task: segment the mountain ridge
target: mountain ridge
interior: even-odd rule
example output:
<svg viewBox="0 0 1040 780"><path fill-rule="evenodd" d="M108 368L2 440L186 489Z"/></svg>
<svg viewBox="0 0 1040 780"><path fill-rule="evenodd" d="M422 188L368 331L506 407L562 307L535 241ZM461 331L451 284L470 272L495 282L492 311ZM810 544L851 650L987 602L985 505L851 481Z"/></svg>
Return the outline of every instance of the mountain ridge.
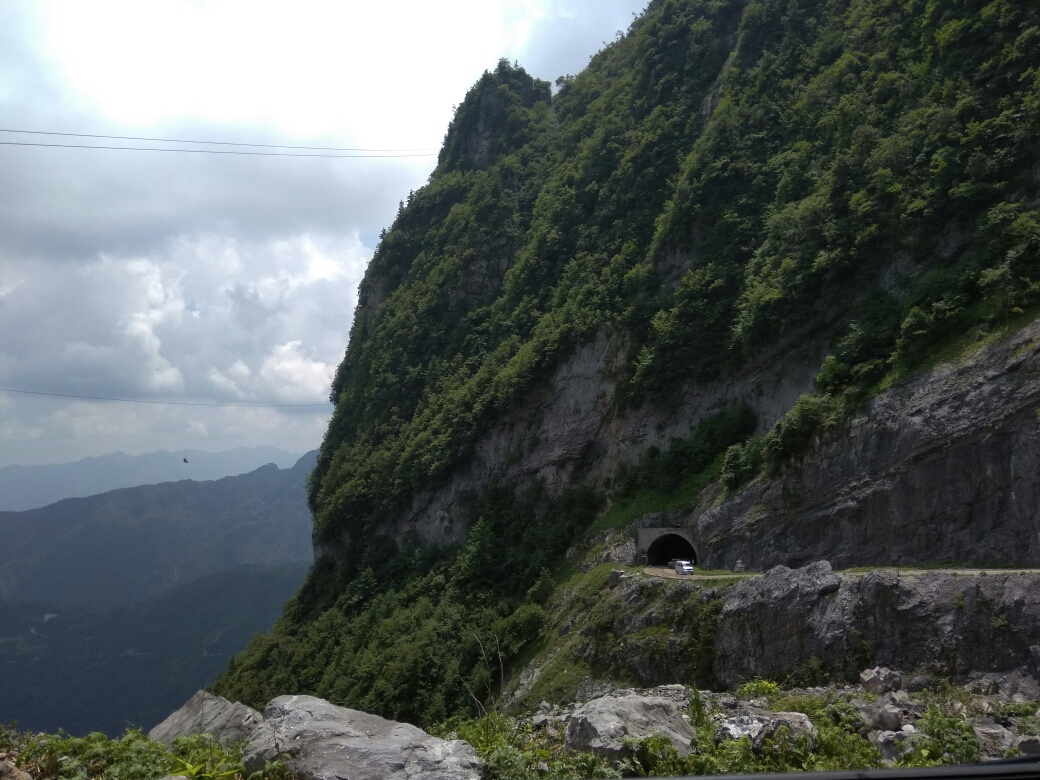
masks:
<svg viewBox="0 0 1040 780"><path fill-rule="evenodd" d="M185 479L210 480L247 472L271 462L282 468L288 468L302 456L269 446L241 447L219 452L197 450L159 451L133 456L121 451L65 463L28 466L13 464L0 468L0 511L21 511L45 506L65 498L84 497L120 488Z"/></svg>
<svg viewBox="0 0 1040 780"><path fill-rule="evenodd" d="M311 560L310 515L305 502L305 483L314 462L314 452L303 456L288 470L269 464L247 474L200 482L191 480L124 488L85 498L68 498L43 508L18 512L0 512L0 596L6 601L45 603L51 607L76 606L103 609L153 597L172 585L239 564Z"/></svg>

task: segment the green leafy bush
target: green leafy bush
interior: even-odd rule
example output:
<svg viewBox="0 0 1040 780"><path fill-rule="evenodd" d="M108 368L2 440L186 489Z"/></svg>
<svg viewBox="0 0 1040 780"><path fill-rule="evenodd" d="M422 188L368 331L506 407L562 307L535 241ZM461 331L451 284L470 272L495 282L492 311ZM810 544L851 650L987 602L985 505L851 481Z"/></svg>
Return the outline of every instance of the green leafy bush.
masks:
<svg viewBox="0 0 1040 780"><path fill-rule="evenodd" d="M915 743L912 751L904 758L902 763L907 766L928 766L940 764L952 764L975 763L981 760L981 749L972 725L963 718L945 714L937 707L930 707L915 725L927 737Z"/></svg>
<svg viewBox="0 0 1040 780"><path fill-rule="evenodd" d="M151 780L168 775L181 776L198 780L246 780L247 773L242 763L242 747L225 748L207 735L177 739L171 747L152 741L139 730L129 730L119 739L110 739L100 732L81 737L73 737L63 734L41 734L21 733L0 726L0 751L13 755L17 766L36 777L57 780ZM269 762L264 769L249 776L247 780L286 780L285 766L278 762Z"/></svg>
<svg viewBox="0 0 1040 780"><path fill-rule="evenodd" d="M740 684L737 690L737 697L745 699L771 696L779 693L780 687L776 682L759 678Z"/></svg>

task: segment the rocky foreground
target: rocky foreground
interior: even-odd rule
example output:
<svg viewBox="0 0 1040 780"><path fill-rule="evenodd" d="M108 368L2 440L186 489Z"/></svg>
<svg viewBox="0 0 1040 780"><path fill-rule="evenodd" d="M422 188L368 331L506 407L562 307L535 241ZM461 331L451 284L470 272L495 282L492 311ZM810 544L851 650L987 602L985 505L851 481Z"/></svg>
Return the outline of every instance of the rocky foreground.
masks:
<svg viewBox="0 0 1040 780"><path fill-rule="evenodd" d="M927 680L878 667L862 671L859 684L784 690L762 679L743 684L733 693L701 691L677 684L647 689L601 689L583 700L563 705L542 704L533 714L498 720L509 724L511 741L538 748L517 754L544 757L533 764L534 776L554 776L551 760L567 755L588 758L587 766L619 774L646 753L648 744L686 762L708 752L730 757L738 768L773 768L778 752L803 762L816 755L815 769L830 766L817 758L834 751L836 733L845 741L836 749L856 754L859 767L971 762L1040 754L1039 685L1034 676L1016 671L1005 674L976 674L964 685L923 687ZM510 777L484 744L481 751L462 739L436 737L411 725L395 722L308 696L280 696L268 704L263 713L202 691L150 733L150 738L164 743L205 732L224 745L242 744L245 771L256 772L277 760L301 780L332 780L336 778L421 778L472 780L483 777ZM442 736L458 736L446 729Z"/></svg>

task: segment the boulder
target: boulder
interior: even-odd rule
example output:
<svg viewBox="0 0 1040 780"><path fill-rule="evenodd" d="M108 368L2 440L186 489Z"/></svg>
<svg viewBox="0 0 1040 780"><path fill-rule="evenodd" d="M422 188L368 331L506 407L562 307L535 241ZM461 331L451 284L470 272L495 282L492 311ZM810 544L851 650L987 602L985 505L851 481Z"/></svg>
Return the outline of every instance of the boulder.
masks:
<svg viewBox="0 0 1040 780"><path fill-rule="evenodd" d="M169 744L177 738L202 734L209 734L222 745L229 746L248 740L264 720L257 711L240 703L233 703L219 696L200 690L184 705L151 730L148 735L152 740Z"/></svg>
<svg viewBox="0 0 1040 780"><path fill-rule="evenodd" d="M870 730L887 731L899 731L903 725L903 710L890 698L890 694L871 704L855 702L856 709L864 723Z"/></svg>
<svg viewBox="0 0 1040 780"><path fill-rule="evenodd" d="M1032 735L1024 735L1018 737L1015 741L1013 745L1021 755L1029 755L1031 756L1040 755L1040 737Z"/></svg>
<svg viewBox="0 0 1040 780"><path fill-rule="evenodd" d="M884 763L890 765L894 765L904 758L913 748L915 743L922 737L914 731L900 730L886 730L872 733L873 740L880 752Z"/></svg>
<svg viewBox="0 0 1040 780"><path fill-rule="evenodd" d="M20 769L12 763L8 761L0 761L0 780L32 780L32 776Z"/></svg>
<svg viewBox="0 0 1040 780"><path fill-rule="evenodd" d="M880 695L887 692L899 690L902 686L902 679L900 674L885 667L876 667L862 671L859 680L865 691L874 695Z"/></svg>
<svg viewBox="0 0 1040 780"><path fill-rule="evenodd" d="M1012 733L1006 728L989 718L974 718L970 721L975 734L985 755L991 757L999 757L1005 749L1011 747L1014 740Z"/></svg>
<svg viewBox="0 0 1040 780"><path fill-rule="evenodd" d="M684 756L690 754L690 744L694 734L692 727L683 719L681 709L672 699L661 696L645 696L631 693L616 696L606 696L587 702L572 713L566 735L566 748L573 751L590 751L599 756L614 760L622 758L626 753L623 738L641 739L658 734L667 736L677 751Z"/></svg>
<svg viewBox="0 0 1040 780"><path fill-rule="evenodd" d="M779 729L785 727L788 739L795 740L805 737L809 750L814 746L817 731L807 716L802 713L790 712L769 712L756 708L747 708L737 715L719 721L716 734L716 741L734 740L746 737L750 739L753 749L757 751L763 747L765 740L777 738Z"/></svg>
<svg viewBox="0 0 1040 780"><path fill-rule="evenodd" d="M281 696L269 703L264 711L264 723L253 735L244 752L243 758L248 774L260 770L267 761L282 760L291 774L302 780L409 780L421 778L432 780L479 780L484 768L471 745L461 740L441 740L412 725L388 720L363 712L336 706L324 700L308 696Z"/></svg>

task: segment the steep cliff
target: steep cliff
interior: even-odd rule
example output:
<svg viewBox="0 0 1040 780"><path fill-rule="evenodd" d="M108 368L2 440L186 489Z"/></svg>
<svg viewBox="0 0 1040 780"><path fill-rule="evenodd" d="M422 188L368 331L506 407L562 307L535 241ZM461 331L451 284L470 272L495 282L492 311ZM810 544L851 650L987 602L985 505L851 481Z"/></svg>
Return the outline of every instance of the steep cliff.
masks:
<svg viewBox="0 0 1040 780"><path fill-rule="evenodd" d="M669 539L711 566L764 567L828 558L841 565L937 561L1009 563L1037 558L1034 325L1040 297L1040 10L1019 3L732 0L654 0L629 31L556 91L505 61L474 85L456 112L430 183L411 195L382 239L362 284L348 350L332 386L336 409L309 484L317 563L275 630L251 643L216 686L228 696L259 705L276 695L302 691L389 716L428 722L471 709L474 690L489 693L551 639L548 607L575 561L654 557L653 540Z"/></svg>

